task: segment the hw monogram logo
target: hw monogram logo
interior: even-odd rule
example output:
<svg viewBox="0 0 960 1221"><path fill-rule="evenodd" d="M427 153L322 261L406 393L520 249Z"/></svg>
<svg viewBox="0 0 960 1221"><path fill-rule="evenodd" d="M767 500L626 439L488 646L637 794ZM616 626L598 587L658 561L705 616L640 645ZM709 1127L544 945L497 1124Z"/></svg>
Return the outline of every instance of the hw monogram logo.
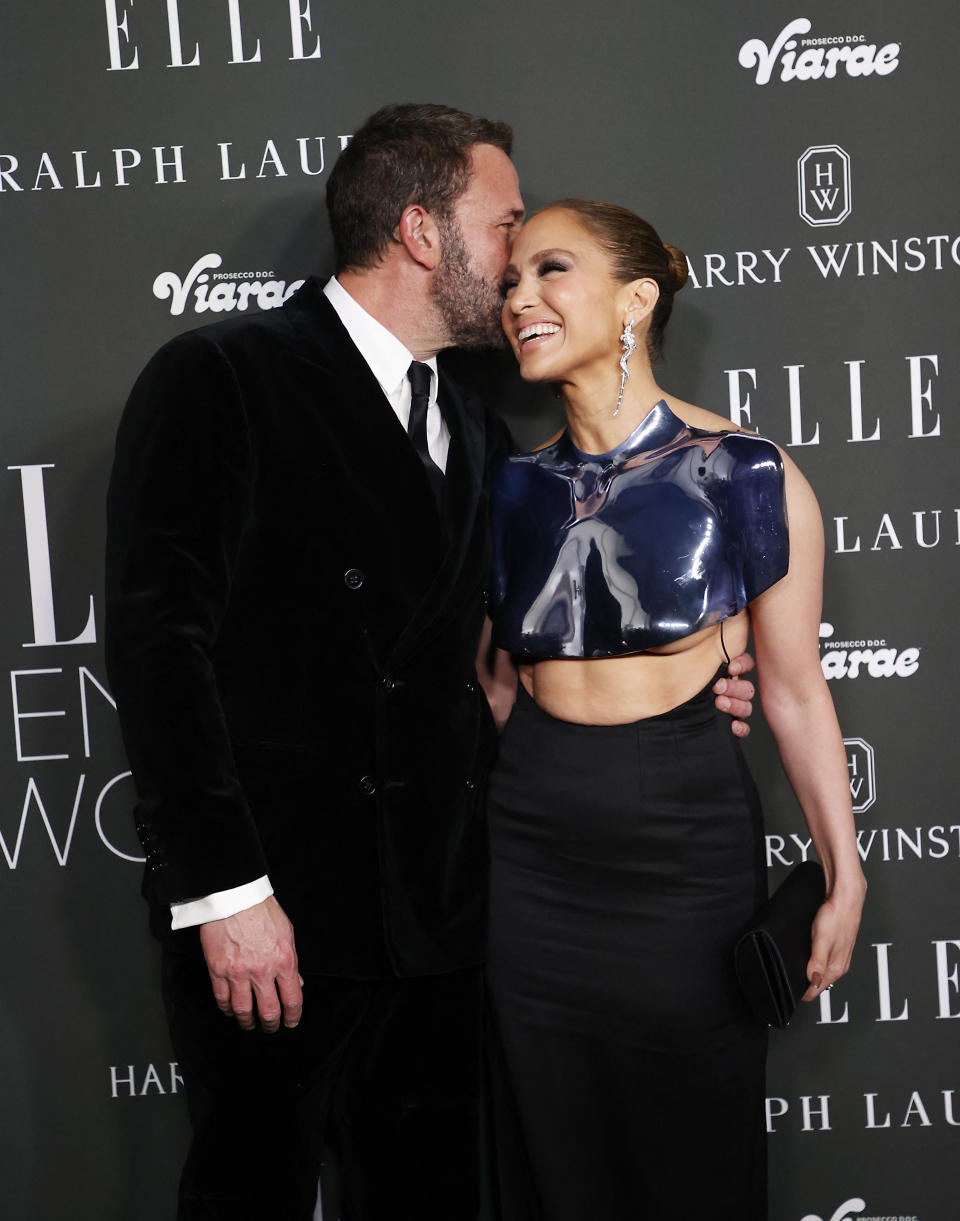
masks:
<svg viewBox="0 0 960 1221"><path fill-rule="evenodd" d="M850 156L837 145L809 147L798 160L799 215L810 225L816 227L838 225L851 214Z"/></svg>
<svg viewBox="0 0 960 1221"><path fill-rule="evenodd" d="M874 751L871 745L861 738L849 738L844 740L846 751L853 811L861 814L876 802L876 792Z"/></svg>
<svg viewBox="0 0 960 1221"><path fill-rule="evenodd" d="M861 1213L866 1206L864 1200L858 1197L854 1197L840 1205L827 1221L855 1221L856 1216ZM801 1221L823 1221L822 1217L812 1214L803 1217Z"/></svg>

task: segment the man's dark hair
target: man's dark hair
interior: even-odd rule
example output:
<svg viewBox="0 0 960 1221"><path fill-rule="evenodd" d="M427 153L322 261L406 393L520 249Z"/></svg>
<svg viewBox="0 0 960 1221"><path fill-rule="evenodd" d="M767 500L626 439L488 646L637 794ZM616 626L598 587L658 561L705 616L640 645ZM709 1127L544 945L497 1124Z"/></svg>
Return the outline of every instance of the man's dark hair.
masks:
<svg viewBox="0 0 960 1221"><path fill-rule="evenodd" d="M417 203L442 221L451 219L456 201L469 187L471 148L478 144L491 144L509 155L512 148L512 130L506 123L492 121L444 106L428 104L396 104L381 108L363 124L337 159L327 185L326 202L336 250L336 272L349 267L365 268L378 265L393 237L404 208Z"/></svg>

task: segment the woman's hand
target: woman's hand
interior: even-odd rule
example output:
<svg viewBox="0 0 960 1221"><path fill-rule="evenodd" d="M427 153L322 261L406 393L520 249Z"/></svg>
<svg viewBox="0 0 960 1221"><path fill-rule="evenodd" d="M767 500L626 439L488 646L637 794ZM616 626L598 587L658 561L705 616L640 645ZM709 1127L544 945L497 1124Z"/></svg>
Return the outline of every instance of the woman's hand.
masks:
<svg viewBox="0 0 960 1221"><path fill-rule="evenodd" d="M805 1001L812 1001L848 971L861 917L866 890L866 881L861 873L856 881L842 891L835 889L819 909L813 923L811 955L807 967L808 988L801 999Z"/></svg>

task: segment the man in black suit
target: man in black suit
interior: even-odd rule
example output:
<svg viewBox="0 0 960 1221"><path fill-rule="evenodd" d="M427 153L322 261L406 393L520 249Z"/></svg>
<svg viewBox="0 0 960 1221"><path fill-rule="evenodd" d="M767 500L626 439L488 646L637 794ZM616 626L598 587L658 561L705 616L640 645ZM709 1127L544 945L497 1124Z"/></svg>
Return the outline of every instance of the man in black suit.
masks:
<svg viewBox="0 0 960 1221"><path fill-rule="evenodd" d="M145 891L164 950L164 991L173 1039L186 1082L195 1134L181 1184L179 1217L305 1221L313 1215L321 1147L328 1140L339 1153L345 1221L474 1221L478 1207L476 1160L485 848L481 794L495 742L494 722L473 666L484 612L486 473L508 450L504 426L436 368L438 350L499 339L499 279L522 213L508 127L437 106L393 106L374 114L339 158L327 186L338 273L326 286L312 279L280 309L182 334L152 358L131 394L119 431L108 505L107 662L138 794L137 826L146 851Z"/></svg>

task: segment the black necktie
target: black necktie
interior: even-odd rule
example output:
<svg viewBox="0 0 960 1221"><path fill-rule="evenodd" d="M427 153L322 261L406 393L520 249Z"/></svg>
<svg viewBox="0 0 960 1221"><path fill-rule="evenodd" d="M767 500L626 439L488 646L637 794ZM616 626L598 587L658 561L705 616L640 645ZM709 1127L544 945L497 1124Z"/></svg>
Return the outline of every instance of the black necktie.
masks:
<svg viewBox="0 0 960 1221"><path fill-rule="evenodd" d="M432 372L428 365L415 361L410 364L407 373L411 386L411 402L408 426L408 434L415 450L425 469L433 492L438 504L441 502L444 482L443 473L430 455L427 442L427 415Z"/></svg>

